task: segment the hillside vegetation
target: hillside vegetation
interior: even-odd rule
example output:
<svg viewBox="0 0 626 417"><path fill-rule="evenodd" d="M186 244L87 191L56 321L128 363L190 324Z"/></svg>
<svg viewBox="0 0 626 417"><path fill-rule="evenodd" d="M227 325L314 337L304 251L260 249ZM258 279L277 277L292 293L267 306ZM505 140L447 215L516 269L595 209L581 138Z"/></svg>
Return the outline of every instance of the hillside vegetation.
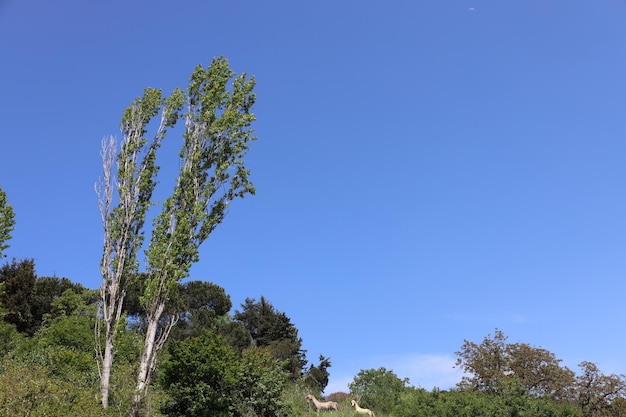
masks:
<svg viewBox="0 0 626 417"><path fill-rule="evenodd" d="M594 363L583 362L578 373L564 367L553 353L521 343L510 344L499 329L479 343L463 341L457 355L457 365L466 375L453 390L443 391L436 388L430 391L412 386L408 380L398 378L394 371L383 368L361 370L350 385L348 393L332 393L323 398L321 394L327 386L332 363L328 357L320 356L317 363L310 363L294 325L286 314L275 309L267 299L248 299L233 311L231 300L222 287L207 282L191 281L180 284L175 310L165 314L179 316L156 368L156 376L141 407L141 414L147 416L306 416L316 411L304 398L309 393L318 399L336 401L339 411L323 411L336 417L356 416L351 400L381 416L411 417L432 416L564 416L626 416L626 383L622 375L603 375ZM66 278L35 276L34 260L14 260L0 267L0 416L128 416L135 387L134 379L144 337L145 326L138 288L129 290L124 307L124 325L119 328L115 348L116 361L112 374L109 407L103 410L99 395L100 372L96 359L95 325L99 299L97 290L88 289Z"/></svg>

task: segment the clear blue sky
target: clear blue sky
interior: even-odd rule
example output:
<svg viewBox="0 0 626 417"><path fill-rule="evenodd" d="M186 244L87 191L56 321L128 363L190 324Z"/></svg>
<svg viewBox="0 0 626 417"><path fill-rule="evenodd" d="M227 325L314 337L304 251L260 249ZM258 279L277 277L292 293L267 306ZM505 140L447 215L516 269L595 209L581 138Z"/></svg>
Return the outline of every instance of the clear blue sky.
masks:
<svg viewBox="0 0 626 417"><path fill-rule="evenodd" d="M237 308L247 298L265 296L278 310L286 313L298 329L309 360L316 363L320 353L332 359L330 391L344 390L359 370L385 366L421 388L450 387L461 377L451 366L465 338L478 343L498 327L512 341L549 349L575 372L581 360L595 362L603 373L626 373L625 298L626 287L626 3L622 0L552 0L242 1L66 1L0 0L0 72L1 112L0 183L16 213L16 226L7 258L34 258L38 275L67 277L92 289L100 286L98 265L102 251L102 230L93 186L101 174L99 147L103 136L118 135L121 111L149 85L169 93L176 85L185 86L193 68L223 54L236 72L246 71L257 78L256 136L247 158L258 195L233 202L229 216L204 246L190 278L211 281L223 286ZM174 170L178 143L163 148L164 173Z"/></svg>

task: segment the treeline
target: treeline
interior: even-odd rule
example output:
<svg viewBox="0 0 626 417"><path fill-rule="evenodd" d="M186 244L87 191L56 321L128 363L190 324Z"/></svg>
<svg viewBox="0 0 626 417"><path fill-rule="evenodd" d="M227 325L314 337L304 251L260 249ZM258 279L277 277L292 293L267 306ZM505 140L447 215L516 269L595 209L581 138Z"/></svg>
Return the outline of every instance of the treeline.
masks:
<svg viewBox="0 0 626 417"><path fill-rule="evenodd" d="M165 323L176 316L164 353L156 366L158 376L151 386L149 396L142 406L142 415L161 416L256 416L292 414L292 408L302 408L305 392L321 393L327 384L330 361L321 355L319 365L309 365L297 330L287 315L277 310L263 296L258 301L249 297L231 316L232 302L222 287L208 282L191 281L180 284L176 298L162 319ZM141 288L130 287L123 308L124 326L119 327L115 348L116 363L112 373L110 407L104 410L99 399L100 370L95 359L103 336L96 337L99 291L86 288L65 278L36 276L34 260L13 261L0 267L0 415L21 416L78 416L127 415L134 389L133 379L138 363L145 330L144 313L139 296ZM295 393L296 405L284 397L291 391Z"/></svg>
<svg viewBox="0 0 626 417"><path fill-rule="evenodd" d="M304 398L310 392L319 398L329 382L330 359L320 355L319 363L309 365L296 328L286 314L277 310L262 296L259 301L248 297L231 315L233 304L224 289L209 282L189 281L181 284L170 310L165 313L162 321L179 316L156 367L156 377L142 406L142 416L303 416L314 411ZM95 359L98 343L95 330L100 290L88 289L65 278L36 276L34 260L13 261L0 267L0 415L21 416L128 416L145 328L140 288L130 286L123 309L123 325L118 331L115 348L116 359L111 381L110 406L104 410L99 399L100 370ZM454 389L446 391L435 388L430 391L415 387L386 368L361 370L349 386L349 393L333 393L325 398L340 403L339 411L331 411L339 417L355 415L352 398L362 407L372 409L378 417L475 416L557 417L626 416L626 384L622 375L605 375L592 363L583 361L579 375L563 366L552 352L520 343L511 344L499 329L479 344L466 340L457 353L457 366L466 374Z"/></svg>
<svg viewBox="0 0 626 417"><path fill-rule="evenodd" d="M360 407L371 409L380 415L399 417L451 417L455 416L530 417L626 417L626 381L624 375L605 375L591 362L581 362L578 374L564 366L552 352L523 343L507 343L507 338L500 329L496 329L494 335L487 335L480 344L465 340L457 354L456 367L464 371L464 376L454 389L445 391L435 388L430 391L408 385L410 380L398 378L394 372L384 368L360 371L349 386L351 398L358 398Z"/></svg>

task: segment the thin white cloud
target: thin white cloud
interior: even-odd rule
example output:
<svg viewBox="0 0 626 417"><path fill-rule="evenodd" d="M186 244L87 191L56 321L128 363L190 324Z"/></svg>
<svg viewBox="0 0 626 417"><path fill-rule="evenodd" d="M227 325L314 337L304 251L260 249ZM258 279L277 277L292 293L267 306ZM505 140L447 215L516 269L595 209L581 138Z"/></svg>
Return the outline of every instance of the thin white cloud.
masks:
<svg viewBox="0 0 626 417"><path fill-rule="evenodd" d="M360 370L384 368L393 372L400 378L409 378L409 385L430 390L436 387L443 390L452 388L461 380L463 373L455 367L456 357L446 354L428 354L408 353L404 354L385 355L373 357L365 360L360 368L340 375L334 374L332 368L329 383L325 390L325 394L330 394L336 392L349 392L348 387Z"/></svg>
<svg viewBox="0 0 626 417"><path fill-rule="evenodd" d="M392 370L401 378L409 378L411 385L429 390L433 388L448 389L453 387L462 379L462 372L458 369L454 367L456 360L454 356L447 354L408 354L390 356L384 361L387 365L385 367Z"/></svg>

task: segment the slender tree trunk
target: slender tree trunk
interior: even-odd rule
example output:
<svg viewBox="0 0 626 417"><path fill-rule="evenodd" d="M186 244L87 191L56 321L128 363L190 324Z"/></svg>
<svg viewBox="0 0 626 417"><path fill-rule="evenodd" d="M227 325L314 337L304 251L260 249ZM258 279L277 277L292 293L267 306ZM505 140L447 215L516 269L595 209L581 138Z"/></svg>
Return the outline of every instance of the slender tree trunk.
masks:
<svg viewBox="0 0 626 417"><path fill-rule="evenodd" d="M160 301L149 313L145 339L140 361L140 367L137 379L137 383L134 396L132 401L131 412L131 417L138 417L139 415L142 400L145 396L146 391L150 381L153 368L156 361L157 349L159 345L157 342L157 333L159 321L164 311L165 303Z"/></svg>
<svg viewBox="0 0 626 417"><path fill-rule="evenodd" d="M109 389L111 370L113 359L113 342L108 336L107 338L105 346L105 351L102 362L102 371L100 386L102 406L106 409L108 407ZM107 331L107 336L111 335Z"/></svg>
<svg viewBox="0 0 626 417"><path fill-rule="evenodd" d="M116 307L114 312L106 309L103 314L105 323L105 340L104 355L100 358L101 364L100 387L101 401L104 408L107 408L109 404L109 391L112 365L114 358L114 352L115 338L117 331L118 325L121 319L121 314L122 304L124 299L124 295L116 296L118 299L118 303L113 306ZM101 337L98 333L95 337Z"/></svg>
<svg viewBox="0 0 626 417"><path fill-rule="evenodd" d="M113 182L114 164L116 153L116 145L113 136L102 141L102 156L104 179L95 187L99 197L99 207L104 227L105 241L101 266L103 281L100 291L101 303L96 320L95 339L100 376L100 396L103 407L107 408L109 404L109 387L113 357L114 333L112 329L117 326L113 321L117 316L114 311L115 303L111 305L110 300L116 300L119 287L114 276L114 271L111 264L111 254L115 249L115 245L111 243L112 225L110 214L114 186ZM100 323L104 323L105 333L104 337L105 341L104 354L101 348L100 341L102 337Z"/></svg>

